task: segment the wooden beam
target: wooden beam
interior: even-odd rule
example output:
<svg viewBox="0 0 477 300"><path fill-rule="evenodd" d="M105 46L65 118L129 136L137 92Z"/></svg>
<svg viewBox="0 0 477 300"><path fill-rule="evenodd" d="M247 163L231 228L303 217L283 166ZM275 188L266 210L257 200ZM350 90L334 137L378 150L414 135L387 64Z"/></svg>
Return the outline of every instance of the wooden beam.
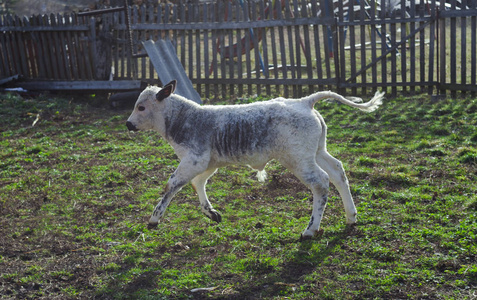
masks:
<svg viewBox="0 0 477 300"><path fill-rule="evenodd" d="M27 90L62 91L74 90L85 91L123 91L140 90L145 88L146 83L142 82L138 80L123 80L119 81L37 81L19 82L14 85L17 87L21 87Z"/></svg>

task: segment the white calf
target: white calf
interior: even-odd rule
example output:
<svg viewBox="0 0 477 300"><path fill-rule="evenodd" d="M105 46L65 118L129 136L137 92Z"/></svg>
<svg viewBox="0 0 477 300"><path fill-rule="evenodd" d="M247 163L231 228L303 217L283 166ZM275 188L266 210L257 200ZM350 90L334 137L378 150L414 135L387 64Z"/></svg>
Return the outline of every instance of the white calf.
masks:
<svg viewBox="0 0 477 300"><path fill-rule="evenodd" d="M375 111L382 102L383 93L377 93L368 103L358 104L332 92L319 92L301 99L287 99L279 98L268 101L242 105L202 106L173 93L177 83L173 81L162 88L148 87L140 94L135 107L126 124L131 131L152 129L158 131L171 145L180 159L180 164L167 183L164 196L154 210L149 222L149 226L156 226L163 215L173 196L190 181L198 194L202 212L213 221L220 222L222 217L212 206L207 197L205 187L208 178L220 167L233 164L248 165L259 171L259 175L263 178L265 165L272 159L277 160L299 178L313 192L313 208L311 220L302 234L303 239L312 237L318 232L327 200L330 180L337 187L344 205L348 225L355 223L357 213L350 191L348 181L340 161L331 156L326 149L326 134L327 128L322 117L312 106L321 99L330 98L367 112Z"/></svg>

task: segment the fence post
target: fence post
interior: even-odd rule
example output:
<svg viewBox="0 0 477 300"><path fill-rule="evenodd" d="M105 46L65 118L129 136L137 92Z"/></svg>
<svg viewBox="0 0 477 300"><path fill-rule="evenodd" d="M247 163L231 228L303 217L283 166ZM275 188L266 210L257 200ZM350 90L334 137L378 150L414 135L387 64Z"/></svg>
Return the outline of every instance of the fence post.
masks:
<svg viewBox="0 0 477 300"><path fill-rule="evenodd" d="M99 79L98 75L98 65L97 54L96 39L97 41L96 34L96 22L94 17L90 17L89 23L90 29L90 35L89 40L91 47L90 53L86 53L86 55L91 55L91 59L92 61L91 63L93 68L93 75L94 79Z"/></svg>
<svg viewBox="0 0 477 300"><path fill-rule="evenodd" d="M439 47L440 55L439 62L440 70L439 79L437 84L439 88L439 93L445 94L446 90L443 88L441 88L443 83L444 85L446 81L446 71L447 73L446 66L446 25L445 27L446 20L441 17L440 13L438 14L439 22ZM445 10L445 1L441 1L440 4L439 11Z"/></svg>
<svg viewBox="0 0 477 300"><path fill-rule="evenodd" d="M336 86L338 92L343 93L341 85L342 79L340 73L340 48L338 47L343 46L344 48L344 42L342 46L339 42L338 23L338 19L336 16L333 20L331 28L332 37L333 45L332 53L333 53L334 68L335 66Z"/></svg>

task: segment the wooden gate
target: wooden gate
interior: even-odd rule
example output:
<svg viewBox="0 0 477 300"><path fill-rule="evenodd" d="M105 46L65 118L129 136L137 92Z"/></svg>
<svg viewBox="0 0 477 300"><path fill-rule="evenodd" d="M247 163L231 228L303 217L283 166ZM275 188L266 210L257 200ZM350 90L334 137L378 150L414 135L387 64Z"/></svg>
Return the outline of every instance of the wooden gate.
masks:
<svg viewBox="0 0 477 300"><path fill-rule="evenodd" d="M449 90L455 95L455 91L471 91L475 94L477 90L476 73L477 63L476 56L477 16L476 1L442 1L403 1L396 7L386 7L387 0L378 3L360 0L359 6L347 7L342 1L335 3L336 27L338 34L338 57L339 73L338 88L342 90L351 88L355 94L360 87L364 93L369 86L375 89L390 89L394 96L400 91L438 93L444 93Z"/></svg>
<svg viewBox="0 0 477 300"><path fill-rule="evenodd" d="M438 86L441 93L451 90L452 97L456 95L457 91L468 92L470 91L473 96L477 95L477 1L473 0L462 1L460 2L453 0L448 8L444 7L444 2L441 3L439 15L439 63L440 69Z"/></svg>

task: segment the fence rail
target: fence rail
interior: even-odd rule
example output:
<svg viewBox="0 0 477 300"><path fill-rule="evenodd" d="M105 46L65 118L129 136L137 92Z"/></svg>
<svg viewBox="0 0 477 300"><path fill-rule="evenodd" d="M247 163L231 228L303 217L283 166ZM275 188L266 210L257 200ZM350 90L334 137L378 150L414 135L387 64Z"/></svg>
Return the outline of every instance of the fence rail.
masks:
<svg viewBox="0 0 477 300"><path fill-rule="evenodd" d="M246 1L220 0L212 3L188 3L133 6L127 19L124 10L83 17L74 14L42 16L21 19L13 16L0 17L0 79L17 75L32 80L107 80L113 68L115 81L136 79L153 84L158 83L158 77L148 57L143 54L142 41L168 38L173 42L179 59L198 92L205 98L231 98L246 95L282 95L286 97L299 97L317 90L328 89L339 90L344 93L367 94L381 88L392 94L424 92L433 93L477 93L477 1L469 0L441 2L435 0L403 1L396 7L385 7L387 2L312 0L252 0ZM132 56L129 50L128 18L131 22Z"/></svg>

